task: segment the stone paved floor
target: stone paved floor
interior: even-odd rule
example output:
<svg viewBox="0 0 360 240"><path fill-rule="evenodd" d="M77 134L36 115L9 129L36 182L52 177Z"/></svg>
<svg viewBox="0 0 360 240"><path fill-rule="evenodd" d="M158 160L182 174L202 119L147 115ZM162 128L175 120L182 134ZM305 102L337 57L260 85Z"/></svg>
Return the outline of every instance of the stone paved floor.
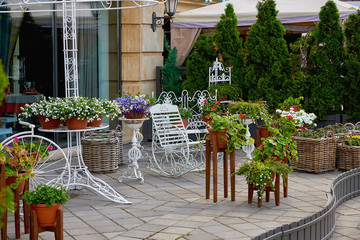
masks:
<svg viewBox="0 0 360 240"><path fill-rule="evenodd" d="M107 174L93 174L108 183L125 198L133 203L132 205L123 205L112 202L86 189L70 191L71 200L63 206L64 212L64 239L91 240L111 239L115 240L154 239L206 240L217 239L248 239L268 230L300 219L310 215L325 206L327 202L326 194L333 179L342 172L336 171L317 175L307 173L293 172L289 177L289 196L285 198L281 197L280 206L275 206L273 193L270 202L264 202L262 207L258 208L255 201L252 205L247 203L247 186L244 177L236 176L236 200L223 199L222 170L219 170L218 203L213 203L212 199L205 199L205 174L201 172L186 174L179 178L171 178L160 176L146 169L147 159L143 159L139 162L145 178L145 183L141 184L138 180L125 179L121 184L117 179L127 168L123 165L115 173ZM360 199L353 199L358 205L353 208L352 202L345 203L339 210L338 217L342 222L336 230L335 239L357 239L342 237L351 235L360 236L359 223ZM9 239L14 239L14 223L8 222L8 233ZM45 232L40 234L40 239L55 239L52 233ZM244 161L238 151L236 161L237 165ZM29 235L22 234L21 239L29 239ZM145 144L147 152L150 145ZM14 221L11 215L8 221Z"/></svg>
<svg viewBox="0 0 360 240"><path fill-rule="evenodd" d="M341 205L337 210L337 215L336 220L337 222L334 235L333 234L332 240L360 240L360 197L358 197L353 199L349 200Z"/></svg>

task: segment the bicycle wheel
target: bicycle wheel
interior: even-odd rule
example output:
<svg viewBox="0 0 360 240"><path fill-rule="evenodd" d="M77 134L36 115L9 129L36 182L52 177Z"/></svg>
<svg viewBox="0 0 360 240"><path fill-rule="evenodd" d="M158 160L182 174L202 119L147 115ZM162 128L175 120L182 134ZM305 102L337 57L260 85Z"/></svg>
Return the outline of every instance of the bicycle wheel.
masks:
<svg viewBox="0 0 360 240"><path fill-rule="evenodd" d="M34 165L33 172L35 176L32 178L30 178L30 189L34 189L38 184L44 184L56 187L62 186L66 189L68 188L70 181L70 165L67 157L63 150L54 142L51 140L42 136L36 135L22 135L8 140L4 145L12 146L15 141L24 146L27 150L30 156L34 157Z"/></svg>

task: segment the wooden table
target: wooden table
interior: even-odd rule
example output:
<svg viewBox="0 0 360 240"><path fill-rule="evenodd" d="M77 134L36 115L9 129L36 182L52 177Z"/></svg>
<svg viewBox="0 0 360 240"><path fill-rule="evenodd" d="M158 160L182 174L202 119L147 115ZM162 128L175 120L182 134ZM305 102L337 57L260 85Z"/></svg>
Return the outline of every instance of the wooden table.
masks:
<svg viewBox="0 0 360 240"><path fill-rule="evenodd" d="M212 154L213 176L213 202L217 202L217 163L218 153L223 151L223 162L224 184L224 197L227 198L228 196L228 157L226 153L225 148L219 149L216 144L216 137L213 135L211 140L209 139L206 140L206 164L205 168L206 172L206 199L210 199L210 189L211 167L211 156ZM234 201L235 199L235 175L233 174L235 171L235 151L230 152L230 171L231 193L231 200Z"/></svg>

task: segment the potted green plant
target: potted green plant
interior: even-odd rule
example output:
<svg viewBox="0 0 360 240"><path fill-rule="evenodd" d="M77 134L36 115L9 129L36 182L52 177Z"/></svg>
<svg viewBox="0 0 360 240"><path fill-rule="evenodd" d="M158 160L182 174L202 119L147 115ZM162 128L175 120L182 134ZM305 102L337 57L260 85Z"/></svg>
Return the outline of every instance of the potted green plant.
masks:
<svg viewBox="0 0 360 240"><path fill-rule="evenodd" d="M301 101L304 100L304 97L301 96L297 98L290 97L285 100L284 101L284 102L279 105L280 109L283 110L289 111L291 108L296 112L300 110L302 108Z"/></svg>
<svg viewBox="0 0 360 240"><path fill-rule="evenodd" d="M188 119L192 117L192 115L193 111L190 109L185 108L181 106L179 106L179 112L183 122L184 127L186 128L188 124Z"/></svg>
<svg viewBox="0 0 360 240"><path fill-rule="evenodd" d="M135 95L134 96L128 93L124 93L123 96L116 98L115 101L118 105L120 109L125 118L132 119L140 119L148 116L150 112L151 100L147 95L140 95L140 93L139 93Z"/></svg>
<svg viewBox="0 0 360 240"><path fill-rule="evenodd" d="M48 98L36 103L28 104L21 108L22 112L19 117L23 119L31 117L38 116L42 128L47 129L54 129L59 127L61 122L61 118L63 118L65 107L65 102L63 98Z"/></svg>
<svg viewBox="0 0 360 240"><path fill-rule="evenodd" d="M110 118L112 120L116 118L117 117L122 116L122 113L120 109L114 100L110 100L105 99L101 101L102 105L103 110L104 108L105 114L104 116Z"/></svg>
<svg viewBox="0 0 360 240"><path fill-rule="evenodd" d="M5 167L6 181L11 188L16 189L20 185L20 192L22 192L24 188L24 181L34 176L33 170L34 158L28 155L28 152L24 146L20 143L18 138L14 138L13 142L9 145L2 146L2 149L0 153L0 161L4 163Z"/></svg>
<svg viewBox="0 0 360 240"><path fill-rule="evenodd" d="M90 108L89 110L89 114L87 117L88 123L87 121L87 126L90 127L97 127L101 124L103 117L106 113L102 105L102 101L100 99L96 98L91 98L90 100L89 98L88 104Z"/></svg>
<svg viewBox="0 0 360 240"><path fill-rule="evenodd" d="M34 189L36 190L25 191L23 198L30 207L31 210L35 210L37 215L38 225L42 227L54 226L56 223L56 213L58 209L60 209L61 205L66 203L70 197L67 193L67 190L62 188L58 189L54 187L42 184L40 184Z"/></svg>
<svg viewBox="0 0 360 240"><path fill-rule="evenodd" d="M237 121L239 119L233 115L219 115L215 113L211 113L210 116L213 122L209 130L210 134L210 139L212 139L212 136L215 136L218 148L226 148L226 152L229 153L235 149L239 149L248 143L247 139L245 135L246 134L246 130L243 124Z"/></svg>
<svg viewBox="0 0 360 240"><path fill-rule="evenodd" d="M60 120L66 121L66 125L69 130L85 129L87 126L88 120L88 116L91 116L92 114L91 108L89 103L91 103L89 99L85 97L80 96L78 97L66 98L64 99L65 103L63 115Z"/></svg>
<svg viewBox="0 0 360 240"><path fill-rule="evenodd" d="M201 110L202 118L204 122L211 125L212 123L211 117L211 113L214 113L222 115L226 114L228 112L227 109L227 104L222 104L218 101L213 101L203 100L203 104L200 106Z"/></svg>
<svg viewBox="0 0 360 240"><path fill-rule="evenodd" d="M229 105L229 112L232 114L238 114L241 119L251 118L257 125L257 121L261 119L262 120L267 121L269 116L268 107L265 102L261 101L254 102L248 101L234 101L236 102L231 102Z"/></svg>
<svg viewBox="0 0 360 240"><path fill-rule="evenodd" d="M236 170L235 175L243 175L250 187L254 187L257 191L257 195L259 200L258 203L258 207L261 207L262 202L261 200L267 187L268 188L274 189L274 185L273 183L275 174L279 174L283 179L283 181L285 184L288 174L292 172L292 168L287 164L281 161L277 161L273 158L268 158L263 161L257 157L243 164ZM260 151L257 148L254 152Z"/></svg>

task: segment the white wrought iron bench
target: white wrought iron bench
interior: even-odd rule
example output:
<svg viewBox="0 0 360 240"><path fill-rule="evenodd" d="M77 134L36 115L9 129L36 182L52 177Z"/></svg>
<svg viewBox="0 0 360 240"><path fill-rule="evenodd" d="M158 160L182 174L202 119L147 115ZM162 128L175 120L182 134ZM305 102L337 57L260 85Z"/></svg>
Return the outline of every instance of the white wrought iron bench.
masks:
<svg viewBox="0 0 360 240"><path fill-rule="evenodd" d="M149 162L148 168L162 175L172 177L177 177L191 171L199 171L204 169L205 157L205 134L207 131L203 122L201 121L191 121L186 129L184 126L177 105L166 104L158 104L150 108L153 126L152 155ZM194 135L196 140L191 140L188 135Z"/></svg>

